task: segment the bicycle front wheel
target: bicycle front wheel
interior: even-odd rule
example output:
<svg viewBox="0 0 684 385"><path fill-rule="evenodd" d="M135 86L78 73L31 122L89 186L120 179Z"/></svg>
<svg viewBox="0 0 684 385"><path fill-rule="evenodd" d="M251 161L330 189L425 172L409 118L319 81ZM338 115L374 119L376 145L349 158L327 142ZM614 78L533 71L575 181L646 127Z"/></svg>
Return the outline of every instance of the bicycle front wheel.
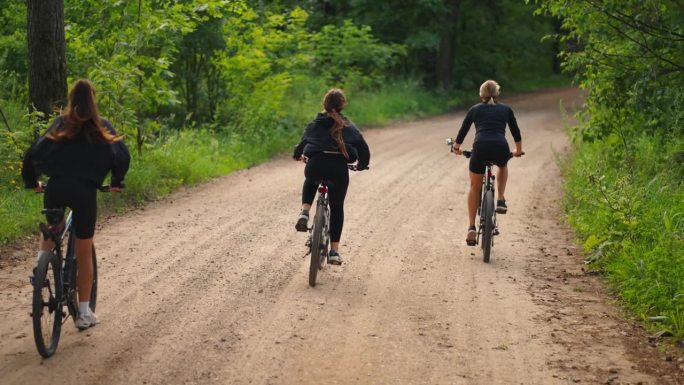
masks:
<svg viewBox="0 0 684 385"><path fill-rule="evenodd" d="M316 284L316 280L318 271L322 267L321 264L322 253L323 249L325 221L325 208L318 205L314 219L312 234L311 251L311 257L309 273L309 285L313 288Z"/></svg>
<svg viewBox="0 0 684 385"><path fill-rule="evenodd" d="M62 306L62 291L61 270L59 259L55 253L42 253L34 272L33 283L32 316L34 336L36 347L40 355L46 358L54 354L57 348L60 336L63 315Z"/></svg>
<svg viewBox="0 0 684 385"><path fill-rule="evenodd" d="M485 192L483 208L481 215L483 215L482 243L483 253L483 261L488 263L490 259L491 250L493 242L494 224L493 218L494 214L494 198L493 191L490 190Z"/></svg>

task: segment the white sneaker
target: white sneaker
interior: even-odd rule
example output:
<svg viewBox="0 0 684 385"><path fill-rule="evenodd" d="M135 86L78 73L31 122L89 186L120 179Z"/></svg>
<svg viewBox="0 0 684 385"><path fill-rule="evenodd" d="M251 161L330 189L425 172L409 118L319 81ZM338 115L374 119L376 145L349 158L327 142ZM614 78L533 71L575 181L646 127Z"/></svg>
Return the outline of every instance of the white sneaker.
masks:
<svg viewBox="0 0 684 385"><path fill-rule="evenodd" d="M80 330L84 330L93 326L99 323L97 316L91 311L84 314L79 314L79 315L75 322L76 327Z"/></svg>

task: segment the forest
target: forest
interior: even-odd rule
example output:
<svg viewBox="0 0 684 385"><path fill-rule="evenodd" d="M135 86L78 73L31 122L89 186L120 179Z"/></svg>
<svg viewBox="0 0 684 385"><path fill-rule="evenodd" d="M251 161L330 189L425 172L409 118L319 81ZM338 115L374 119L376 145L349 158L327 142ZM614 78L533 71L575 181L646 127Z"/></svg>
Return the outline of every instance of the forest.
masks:
<svg viewBox="0 0 684 385"><path fill-rule="evenodd" d="M192 184L261 162L293 146L311 116L320 109L320 97L330 87L343 87L350 99L348 113L364 129L398 120L435 115L477 101L477 88L484 79L498 79L504 93L523 92L547 87L575 85L587 91L585 110L578 116L580 124L569 131L574 144L573 155L565 162L567 216L586 252L591 267L605 274L626 305L664 335L684 336L684 111L684 5L678 0L617 1L511 0L492 1L464 0L405 1L171 0L31 0L8 2L0 10L0 243L7 244L30 232L40 218L41 200L23 188L18 171L24 150L43 130L62 104L68 84L79 78L90 78L96 86L100 110L125 137L134 157L125 195L107 196L102 205L113 211L165 195L180 186ZM57 56L56 86L31 79L30 20L39 15L37 4L53 6L49 14L63 29L63 53ZM35 98L34 91L49 86L58 93L49 104Z"/></svg>

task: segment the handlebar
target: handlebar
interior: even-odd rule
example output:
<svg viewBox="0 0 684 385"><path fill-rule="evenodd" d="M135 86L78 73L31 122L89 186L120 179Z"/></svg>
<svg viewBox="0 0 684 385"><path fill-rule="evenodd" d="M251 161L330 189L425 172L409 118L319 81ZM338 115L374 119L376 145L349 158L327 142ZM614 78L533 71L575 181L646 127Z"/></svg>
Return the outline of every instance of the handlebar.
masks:
<svg viewBox="0 0 684 385"><path fill-rule="evenodd" d="M351 164L347 164L348 169L352 171L359 171L368 170L371 168L367 165L363 168L358 168L358 163L352 163L354 164L349 163ZM306 164L307 163L309 158L306 158L308 157L302 155L299 159L294 157L292 158L296 161L300 161Z"/></svg>

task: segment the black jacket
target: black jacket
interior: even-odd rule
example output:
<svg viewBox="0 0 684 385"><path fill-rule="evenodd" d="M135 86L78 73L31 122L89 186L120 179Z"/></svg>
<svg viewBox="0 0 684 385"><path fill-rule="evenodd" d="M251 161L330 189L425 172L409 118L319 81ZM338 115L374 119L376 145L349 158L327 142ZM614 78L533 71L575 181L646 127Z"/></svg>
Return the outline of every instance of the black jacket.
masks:
<svg viewBox="0 0 684 385"><path fill-rule="evenodd" d="M84 138L55 141L44 135L35 141L27 151L23 160L22 171L22 176L26 188L32 188L37 186L37 178L42 174L52 177L74 177L92 182L96 187L102 185L107 174L111 171L111 187L123 187L123 181L129 167L130 159L129 151L123 142L119 141L111 143L90 143ZM117 135L115 130L109 121L102 119L102 123L113 135ZM47 132L59 126L62 122L63 117L57 117L50 127Z"/></svg>
<svg viewBox="0 0 684 385"><path fill-rule="evenodd" d="M325 113L319 113L313 121L307 125L305 132L300 142L295 148L293 156L296 160L303 154L310 157L323 151L339 151L337 144L330 134L330 128L334 125L334 120ZM347 162L352 163L358 160L358 168L361 170L368 167L370 159L370 153L369 148L358 128L349 120L345 118L349 125L344 127L342 133L345 146L350 158Z"/></svg>

